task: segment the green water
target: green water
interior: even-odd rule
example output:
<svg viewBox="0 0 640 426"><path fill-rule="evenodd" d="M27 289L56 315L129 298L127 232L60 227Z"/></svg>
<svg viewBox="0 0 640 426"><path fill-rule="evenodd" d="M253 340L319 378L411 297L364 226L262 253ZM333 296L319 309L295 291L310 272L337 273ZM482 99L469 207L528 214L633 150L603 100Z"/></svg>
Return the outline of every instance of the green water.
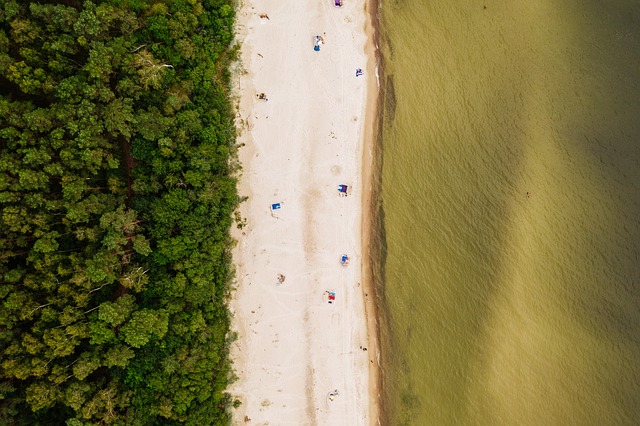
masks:
<svg viewBox="0 0 640 426"><path fill-rule="evenodd" d="M640 424L640 0L550 0L512 1L389 0L381 3L385 73L388 77L383 137L382 195L386 238L385 283L381 296L385 322L382 332L385 425L593 425Z"/></svg>

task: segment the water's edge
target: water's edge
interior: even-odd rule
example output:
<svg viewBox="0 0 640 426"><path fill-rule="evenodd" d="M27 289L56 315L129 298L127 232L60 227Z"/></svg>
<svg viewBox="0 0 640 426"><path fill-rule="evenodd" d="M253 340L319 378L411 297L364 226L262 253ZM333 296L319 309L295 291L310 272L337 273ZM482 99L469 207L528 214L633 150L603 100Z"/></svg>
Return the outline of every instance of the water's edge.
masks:
<svg viewBox="0 0 640 426"><path fill-rule="evenodd" d="M370 364L369 372L370 424L383 424L385 410L382 387L382 378L380 362L383 349L380 338L381 334L380 314L383 306L378 297L382 289L383 275L379 267L382 254L380 243L385 238L381 232L383 222L380 213L381 204L382 148L382 105L384 93L379 84L384 75L383 59L379 47L380 28L378 0L368 0L364 12L369 14L368 31L370 35L369 42L365 48L369 59L366 70L370 73L369 84L367 92L367 103L371 106L367 108L365 120L365 130L362 154L362 238L362 280L370 350L377 355L375 363Z"/></svg>

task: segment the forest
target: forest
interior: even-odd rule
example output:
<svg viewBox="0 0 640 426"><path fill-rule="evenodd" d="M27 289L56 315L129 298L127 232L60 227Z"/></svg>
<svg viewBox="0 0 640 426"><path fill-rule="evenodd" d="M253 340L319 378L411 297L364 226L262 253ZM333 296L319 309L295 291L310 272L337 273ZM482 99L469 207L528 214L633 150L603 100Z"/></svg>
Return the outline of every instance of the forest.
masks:
<svg viewBox="0 0 640 426"><path fill-rule="evenodd" d="M238 56L233 41L234 7L230 0L4 0L0 2L0 425L228 425L234 401L225 390L233 376L228 351L232 336L227 305L232 277L229 230L237 203L235 133L229 89L229 64Z"/></svg>

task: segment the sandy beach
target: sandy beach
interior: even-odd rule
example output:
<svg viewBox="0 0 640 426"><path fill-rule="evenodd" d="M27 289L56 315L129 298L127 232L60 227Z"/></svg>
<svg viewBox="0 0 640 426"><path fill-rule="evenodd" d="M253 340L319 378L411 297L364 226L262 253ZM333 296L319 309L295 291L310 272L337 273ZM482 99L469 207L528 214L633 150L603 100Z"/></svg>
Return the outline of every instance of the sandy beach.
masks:
<svg viewBox="0 0 640 426"><path fill-rule="evenodd" d="M243 403L234 412L234 424L271 425L377 425L378 404L377 347L373 298L367 282L363 282L363 266L368 254L363 247L363 206L367 206L369 162L377 90L370 18L364 0L345 0L342 8L335 7L333 0L268 2L264 0L250 0L239 5L237 35L242 44L241 69L234 78L238 99L239 156L243 169L238 193L249 198L239 208L246 225L235 231L236 290L231 304L237 341L231 346L237 380L229 391ZM349 195L341 196L338 185L348 185ZM348 267L341 264L341 255L349 255ZM323 38L318 50L314 50L317 35ZM256 96L264 92L266 100ZM273 203L281 208L271 210Z"/></svg>

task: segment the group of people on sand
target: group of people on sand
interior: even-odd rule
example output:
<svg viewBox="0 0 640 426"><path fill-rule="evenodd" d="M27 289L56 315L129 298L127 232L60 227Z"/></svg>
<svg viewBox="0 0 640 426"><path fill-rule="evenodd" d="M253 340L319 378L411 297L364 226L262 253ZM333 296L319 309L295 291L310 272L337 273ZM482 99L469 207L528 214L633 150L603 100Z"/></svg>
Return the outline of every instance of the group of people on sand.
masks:
<svg viewBox="0 0 640 426"><path fill-rule="evenodd" d="M329 304L333 304L336 300L336 292L331 290L325 290L323 294L324 300ZM321 46L325 44L325 40L323 36L315 34L313 39L314 43L314 50L319 51ZM345 184L340 184L338 187L339 195L343 197L350 195L351 187ZM334 389L327 393L327 402L332 403L339 394L338 389ZM340 258L341 265L345 267L349 265L350 257L346 254L342 254ZM280 285L284 283L286 278L284 274L278 273L276 279L276 285ZM256 93L257 100L266 101L270 100L264 92ZM270 19L268 15L264 13L259 15L260 18L263 22ZM335 6L338 7L343 7L343 0L334 0ZM356 68L356 77L362 76L363 72L361 68ZM281 204L276 204L272 206L272 216L274 209L279 209ZM361 346L360 348L366 351L367 349ZM322 34L326 37L326 32Z"/></svg>

